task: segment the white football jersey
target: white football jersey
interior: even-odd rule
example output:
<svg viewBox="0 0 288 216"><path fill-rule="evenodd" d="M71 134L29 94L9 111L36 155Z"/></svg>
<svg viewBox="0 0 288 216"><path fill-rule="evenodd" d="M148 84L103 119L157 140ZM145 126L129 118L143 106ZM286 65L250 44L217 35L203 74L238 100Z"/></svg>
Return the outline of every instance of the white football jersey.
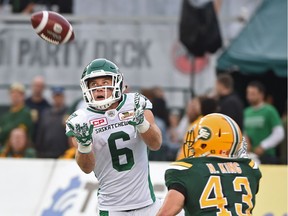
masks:
<svg viewBox="0 0 288 216"><path fill-rule="evenodd" d="M95 154L96 164L94 171L96 177L99 181L98 200L100 210L127 210L141 208L150 205L155 201L155 197L149 174L148 155L148 149L145 143L141 140L139 135L134 127L127 122L133 118L134 108L134 97L135 93L123 94L123 98L116 109L105 111L100 111L89 108L78 110L71 115L68 120L73 125L87 123L94 125L93 140L93 145L92 150ZM140 98L140 103L146 99L146 109L152 109L152 103L144 96ZM66 126L66 134L70 129Z"/></svg>

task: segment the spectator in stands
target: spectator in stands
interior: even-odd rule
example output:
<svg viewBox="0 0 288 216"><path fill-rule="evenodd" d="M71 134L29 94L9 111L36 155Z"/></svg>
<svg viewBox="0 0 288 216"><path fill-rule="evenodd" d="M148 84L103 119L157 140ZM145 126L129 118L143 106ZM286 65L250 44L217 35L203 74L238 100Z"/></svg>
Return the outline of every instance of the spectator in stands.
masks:
<svg viewBox="0 0 288 216"><path fill-rule="evenodd" d="M0 145L4 145L4 144L7 140L11 130L20 126L25 127L27 130L30 139L31 137L33 128L32 125L32 119L31 115L30 110L29 108L25 106L25 87L20 83L13 83L10 87L9 92L10 96L11 104L9 111L8 111L1 116L0 123Z"/></svg>
<svg viewBox="0 0 288 216"><path fill-rule="evenodd" d="M152 112L154 115L156 125L158 126L161 131L162 135L162 144L159 150L157 151L151 151L149 155L149 160L160 161L170 161L173 154L173 149L171 149L168 131L169 125L169 114L165 98L163 89L157 86L150 89L150 95L147 96L152 103L153 105Z"/></svg>
<svg viewBox="0 0 288 216"><path fill-rule="evenodd" d="M200 110L198 116L195 120L191 122L186 131L192 130L193 126L197 124L202 117L206 115L211 113L215 113L219 111L217 102L215 99L204 96L201 97L197 97L198 103L195 105L200 107L196 108ZM188 145L182 144L182 146L179 150L176 160L179 160L189 156L189 153L190 151L187 146ZM186 139L186 133L183 140L183 144Z"/></svg>
<svg viewBox="0 0 288 216"><path fill-rule="evenodd" d="M186 113L184 117L182 117L187 119L186 129L183 128L183 130L187 131L187 128L189 128L202 117L201 112L201 106L200 97L194 97L192 98L191 98L186 107ZM180 148L178 152L176 160L178 160L184 157L184 150L183 150L181 146ZM180 134L182 135L181 140L183 140L183 136L184 138L186 134L184 133L185 134ZM182 147L183 142L182 141L181 145Z"/></svg>
<svg viewBox="0 0 288 216"><path fill-rule="evenodd" d="M258 156L262 164L275 164L279 163L279 159L276 156L276 146L283 140L284 136L284 131L280 116L277 111L272 105L265 103L265 88L263 84L257 81L252 81L254 82L249 83L246 90L246 96L248 101L251 106L246 108L244 111L244 130L246 137L248 143L250 147L250 151Z"/></svg>
<svg viewBox="0 0 288 216"><path fill-rule="evenodd" d="M167 107L163 89L159 86L147 89L143 89L142 88L141 93L145 96L152 102L153 106L152 111L154 115L156 125L158 126L161 131L162 135L162 144L159 150L157 151L153 151L149 152L149 160L152 161L171 161L175 160L176 155L180 145L174 144L170 138L170 134L169 130L170 124L169 115L169 111Z"/></svg>
<svg viewBox="0 0 288 216"><path fill-rule="evenodd" d="M284 128L285 134L284 138L280 144L278 148L278 153L280 160L280 164L288 164L287 153L288 155L287 147L288 143L287 138L287 133L288 129L287 122L287 101L284 109L284 113L282 115L282 123Z"/></svg>
<svg viewBox="0 0 288 216"><path fill-rule="evenodd" d="M154 115L155 116L163 120L167 128L168 126L169 128L169 113L166 102L164 92L162 88L158 86L157 86L153 88L152 87L153 98L152 102L153 106L152 111Z"/></svg>
<svg viewBox="0 0 288 216"><path fill-rule="evenodd" d="M35 158L36 154L35 150L31 147L26 129L23 127L18 127L13 129L10 133L9 138L5 145L1 150L0 153L0 157L4 157L23 158Z"/></svg>
<svg viewBox="0 0 288 216"><path fill-rule="evenodd" d="M65 122L66 118L65 117L67 112L67 108L65 105L64 87L52 87L52 98L53 102L51 107L45 110L44 111L41 117L41 120L39 124L39 128L38 133L36 139L36 148L38 157L43 158L57 158L64 154L65 151L70 147L69 145L67 136L65 134Z"/></svg>
<svg viewBox="0 0 288 216"><path fill-rule="evenodd" d="M182 141L179 137L177 129L180 121L181 115L181 114L180 110L176 109L171 109L169 113L169 127L167 131L168 137L168 139L169 155L167 156L169 161L173 161L176 159L177 153L179 150L180 146L182 146Z"/></svg>
<svg viewBox="0 0 288 216"><path fill-rule="evenodd" d="M144 88L140 91L142 95L143 95L150 100L153 106L152 111L154 118L155 123L159 128L162 134L162 143L163 143L158 151L149 151L149 160L152 161L166 161L168 148L165 144L167 143L167 129L166 125L164 121L161 117L157 116L156 116L155 112L158 113L159 113L162 111L158 109L161 105L157 102L156 102L158 106L157 108L153 110L155 102L155 94L153 88ZM141 139L140 142L143 142ZM163 101L159 102L162 103Z"/></svg>
<svg viewBox="0 0 288 216"><path fill-rule="evenodd" d="M11 5L11 12L14 13L19 13L28 14L32 13L35 6L36 0L0 0L0 5L2 5L7 4L7 3Z"/></svg>
<svg viewBox="0 0 288 216"><path fill-rule="evenodd" d="M32 117L34 129L33 127L32 142L35 143L36 135L38 132L40 118L42 113L45 109L50 107L50 105L48 101L44 98L45 82L44 78L41 76L35 76L31 84L31 96L27 98L26 98L25 102L26 106L30 108L31 110Z"/></svg>
<svg viewBox="0 0 288 216"><path fill-rule="evenodd" d="M201 112L200 107L200 102L199 97L194 97L190 99L185 109L185 113L182 117L177 127L177 129L178 139L181 140L181 144L183 139L183 138L186 134L187 129L191 123L195 121L198 117L199 118Z"/></svg>
<svg viewBox="0 0 288 216"><path fill-rule="evenodd" d="M179 138L177 128L180 122L181 118L181 111L177 109L171 109L169 112L169 120L170 126L168 130L169 130L169 134L171 142L174 143L179 143L181 141L182 144L182 140L180 139Z"/></svg>
<svg viewBox="0 0 288 216"><path fill-rule="evenodd" d="M73 12L73 0L38 0L39 2L40 3L45 5L47 9L48 10L55 11L61 14L72 14Z"/></svg>
<svg viewBox="0 0 288 216"><path fill-rule="evenodd" d="M168 142L169 142L168 138L167 129L165 122L160 118L156 116L154 116L155 124L157 125L160 130L162 134L162 144L159 150L157 151L149 151L149 160L152 161L166 161L170 159L168 159L169 151Z"/></svg>
<svg viewBox="0 0 288 216"><path fill-rule="evenodd" d="M218 98L219 108L219 112L223 114L227 115L236 121L242 131L243 125L243 113L244 107L243 103L239 97L234 91L234 82L232 76L229 74L220 74L217 76L216 87L216 91Z"/></svg>
<svg viewBox="0 0 288 216"><path fill-rule="evenodd" d="M69 144L69 148L58 158L63 159L75 159L76 154L77 146L74 146L73 142L70 140L68 140Z"/></svg>

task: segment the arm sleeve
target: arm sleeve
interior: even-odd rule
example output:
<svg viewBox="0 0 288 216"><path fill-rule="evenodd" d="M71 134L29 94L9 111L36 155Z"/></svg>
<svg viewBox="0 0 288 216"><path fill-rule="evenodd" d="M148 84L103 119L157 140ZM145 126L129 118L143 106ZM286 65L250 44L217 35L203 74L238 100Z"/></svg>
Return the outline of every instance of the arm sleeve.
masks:
<svg viewBox="0 0 288 216"><path fill-rule="evenodd" d="M282 125L278 125L274 127L271 134L265 139L260 144L263 149L267 149L275 147L284 139L284 129Z"/></svg>
<svg viewBox="0 0 288 216"><path fill-rule="evenodd" d="M146 102L146 106L145 109L147 109L152 110L153 106L150 100L145 96L141 94L140 95L140 104L142 104Z"/></svg>
<svg viewBox="0 0 288 216"><path fill-rule="evenodd" d="M172 184L168 186L168 190L174 189L175 190L181 193L186 199L187 193L186 189L182 184L178 183L172 183Z"/></svg>
<svg viewBox="0 0 288 216"><path fill-rule="evenodd" d="M173 189L181 193L186 199L187 193L187 191L185 187L185 182L183 182L183 176L181 170L169 169L167 169L165 173L165 182L166 186L168 189L169 190Z"/></svg>

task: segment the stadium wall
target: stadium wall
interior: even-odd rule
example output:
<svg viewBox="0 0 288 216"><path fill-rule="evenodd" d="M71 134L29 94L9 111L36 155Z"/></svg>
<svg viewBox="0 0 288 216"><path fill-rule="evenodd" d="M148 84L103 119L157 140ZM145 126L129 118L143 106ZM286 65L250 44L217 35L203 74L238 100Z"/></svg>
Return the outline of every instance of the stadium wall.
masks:
<svg viewBox="0 0 288 216"><path fill-rule="evenodd" d="M0 170L1 174L0 183L0 215L7 216L82 216L96 215L97 209L97 196L98 182L92 173L87 175L82 172L78 167L75 160L33 159L0 159ZM259 193L256 198L256 205L254 212L254 216L286 216L288 213L287 205L288 201L287 196L287 166L275 166L261 165L262 176ZM169 164L168 162L151 162L150 167L151 177L157 197L164 198L167 191L164 184L164 173Z"/></svg>

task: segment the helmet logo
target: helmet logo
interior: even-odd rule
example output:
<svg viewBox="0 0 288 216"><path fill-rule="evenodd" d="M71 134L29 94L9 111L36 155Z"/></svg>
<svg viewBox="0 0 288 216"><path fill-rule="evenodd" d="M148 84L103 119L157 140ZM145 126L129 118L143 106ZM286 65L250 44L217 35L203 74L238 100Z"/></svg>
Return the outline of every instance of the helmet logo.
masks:
<svg viewBox="0 0 288 216"><path fill-rule="evenodd" d="M203 127L199 129L198 134L198 139L206 140L210 139L211 135L211 131L210 129L206 127Z"/></svg>

